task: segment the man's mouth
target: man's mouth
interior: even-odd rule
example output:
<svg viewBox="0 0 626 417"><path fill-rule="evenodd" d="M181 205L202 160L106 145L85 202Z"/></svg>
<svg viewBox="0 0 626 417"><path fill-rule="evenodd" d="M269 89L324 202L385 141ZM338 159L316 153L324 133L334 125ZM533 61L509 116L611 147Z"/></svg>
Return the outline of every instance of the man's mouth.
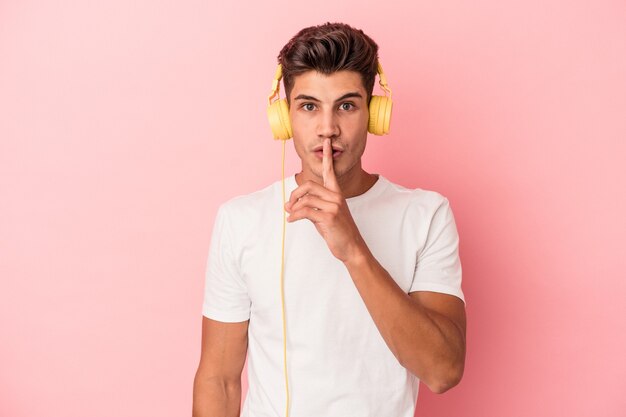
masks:
<svg viewBox="0 0 626 417"><path fill-rule="evenodd" d="M317 150L319 151L314 151L315 155L321 159L323 159L323 150ZM343 152L344 151L334 150L333 153L333 158L336 158L340 156Z"/></svg>
<svg viewBox="0 0 626 417"><path fill-rule="evenodd" d="M343 149L338 147L332 146L333 152L333 158L337 158L339 156L343 153ZM314 148L313 152L320 158L323 158L323 147L321 146L317 146L319 147Z"/></svg>

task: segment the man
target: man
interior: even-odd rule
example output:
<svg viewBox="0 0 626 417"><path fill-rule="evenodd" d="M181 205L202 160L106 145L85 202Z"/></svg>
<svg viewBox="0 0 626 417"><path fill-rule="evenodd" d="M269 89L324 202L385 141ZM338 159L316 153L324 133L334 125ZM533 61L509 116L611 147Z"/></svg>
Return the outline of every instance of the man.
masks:
<svg viewBox="0 0 626 417"><path fill-rule="evenodd" d="M241 400L241 372L248 353L249 390L241 416L413 417L420 380L436 393L442 393L459 383L464 370L466 317L456 227L448 199L435 191L407 189L363 169L360 161L366 147L370 100L378 63L376 43L362 32L344 24L328 24L302 29L278 54L282 68L295 149L302 163L302 171L286 179L289 198L283 208L281 180L254 193L233 198L218 208L209 254L203 310L202 354L194 382L193 416L238 417ZM283 209L288 213L285 244L284 300L279 287ZM287 313L285 323L281 314L281 300Z"/></svg>

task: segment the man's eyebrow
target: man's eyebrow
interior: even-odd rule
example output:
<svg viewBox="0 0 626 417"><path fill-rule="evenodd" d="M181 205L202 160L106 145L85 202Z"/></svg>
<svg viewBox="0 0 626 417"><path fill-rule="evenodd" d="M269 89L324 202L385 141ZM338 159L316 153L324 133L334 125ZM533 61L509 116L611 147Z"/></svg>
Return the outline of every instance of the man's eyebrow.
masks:
<svg viewBox="0 0 626 417"><path fill-rule="evenodd" d="M363 98L361 94L358 92L349 92L338 98L335 102L338 102L348 98L354 97ZM298 95L298 96L294 98L294 102L296 100L308 100L318 102L320 102L320 100L312 96L301 94Z"/></svg>

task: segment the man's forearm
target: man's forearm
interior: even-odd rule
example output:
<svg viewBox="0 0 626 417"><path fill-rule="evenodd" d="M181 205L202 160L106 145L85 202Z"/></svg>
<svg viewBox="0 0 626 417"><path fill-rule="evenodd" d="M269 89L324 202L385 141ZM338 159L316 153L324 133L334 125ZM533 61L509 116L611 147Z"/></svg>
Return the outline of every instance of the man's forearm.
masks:
<svg viewBox="0 0 626 417"><path fill-rule="evenodd" d="M455 384L458 377L462 373L464 353L464 344L463 335L455 325L444 317L426 310L401 289L366 247L362 251L365 255L355 256L353 262L346 262L346 266L367 308L383 338L400 363L430 387L433 392L439 392L441 388Z"/></svg>
<svg viewBox="0 0 626 417"><path fill-rule="evenodd" d="M192 414L193 417L239 417L240 413L241 397L241 381L228 382L220 378L204 378L197 373L194 380Z"/></svg>

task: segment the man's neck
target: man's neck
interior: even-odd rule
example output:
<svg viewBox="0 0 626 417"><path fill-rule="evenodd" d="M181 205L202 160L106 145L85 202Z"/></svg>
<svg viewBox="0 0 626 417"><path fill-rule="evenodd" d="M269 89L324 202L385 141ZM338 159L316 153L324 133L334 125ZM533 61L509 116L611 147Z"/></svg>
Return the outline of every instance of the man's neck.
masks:
<svg viewBox="0 0 626 417"><path fill-rule="evenodd" d="M347 175L337 178L340 187L344 198L351 198L362 194L369 190L377 181L379 176L374 174L371 174L361 169L360 175L356 177L348 177ZM294 175L298 187L301 185L308 179L314 181L320 184L323 184L323 180L314 176L310 178L305 178L302 171Z"/></svg>

